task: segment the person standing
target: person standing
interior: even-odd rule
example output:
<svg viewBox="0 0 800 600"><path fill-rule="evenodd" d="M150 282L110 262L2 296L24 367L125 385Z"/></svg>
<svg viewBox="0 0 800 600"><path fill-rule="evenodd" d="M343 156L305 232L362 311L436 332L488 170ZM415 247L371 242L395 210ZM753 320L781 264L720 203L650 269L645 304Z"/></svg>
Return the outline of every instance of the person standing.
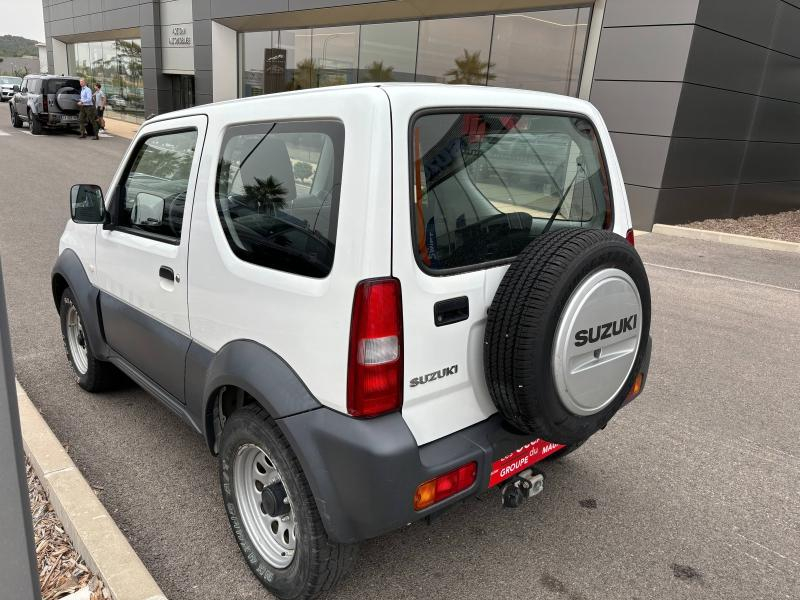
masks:
<svg viewBox="0 0 800 600"><path fill-rule="evenodd" d="M80 138L86 138L86 126L88 122L93 129L95 140L99 139L97 128L96 115L93 96L91 89L87 85L85 79L81 78L80 83L81 88L79 105L80 107L80 115L79 119L80 131Z"/></svg>
<svg viewBox="0 0 800 600"><path fill-rule="evenodd" d="M95 90L94 95L94 103L96 111L96 119L98 124L98 128L105 131L105 127L104 112L107 105L107 99L106 94L102 91L102 87L100 83L94 83Z"/></svg>

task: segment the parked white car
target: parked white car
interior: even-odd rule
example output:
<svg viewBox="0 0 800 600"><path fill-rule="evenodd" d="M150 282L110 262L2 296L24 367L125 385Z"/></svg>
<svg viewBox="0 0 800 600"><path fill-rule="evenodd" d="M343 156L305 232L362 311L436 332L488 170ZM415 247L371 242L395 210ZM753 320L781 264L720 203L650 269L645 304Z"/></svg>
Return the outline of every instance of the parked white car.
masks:
<svg viewBox="0 0 800 600"><path fill-rule="evenodd" d="M532 467L540 460L577 448L642 390L650 359L650 292L644 268L635 250L625 189L609 134L598 112L587 101L547 94L494 88L419 84L380 84L309 90L206 105L153 118L142 125L104 196L97 185L73 186L70 199L72 217L62 236L52 282L67 353L79 385L90 391L100 390L122 371L188 422L218 456L224 502L236 540L255 575L279 598L309 598L331 589L353 561L355 543L431 515L495 485L505 506L516 506L542 489L543 475Z"/></svg>

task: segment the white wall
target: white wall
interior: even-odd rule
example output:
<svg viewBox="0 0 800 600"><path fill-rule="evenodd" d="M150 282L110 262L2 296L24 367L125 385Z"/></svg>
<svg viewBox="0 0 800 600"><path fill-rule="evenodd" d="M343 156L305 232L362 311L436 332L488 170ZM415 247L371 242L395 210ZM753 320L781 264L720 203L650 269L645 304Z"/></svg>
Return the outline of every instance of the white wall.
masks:
<svg viewBox="0 0 800 600"><path fill-rule="evenodd" d="M235 99L238 95L238 88L237 74L238 70L237 59L237 32L216 22L212 21L212 72L213 76L212 89L212 100L217 101Z"/></svg>

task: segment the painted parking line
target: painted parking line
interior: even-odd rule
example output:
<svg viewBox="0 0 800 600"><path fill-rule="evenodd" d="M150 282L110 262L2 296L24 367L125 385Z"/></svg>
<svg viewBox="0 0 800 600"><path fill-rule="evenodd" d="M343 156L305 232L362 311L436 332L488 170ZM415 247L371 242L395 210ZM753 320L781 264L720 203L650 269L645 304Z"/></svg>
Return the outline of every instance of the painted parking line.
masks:
<svg viewBox="0 0 800 600"><path fill-rule="evenodd" d="M3 136L9 136L12 135L8 132L0 130L0 137Z"/></svg>

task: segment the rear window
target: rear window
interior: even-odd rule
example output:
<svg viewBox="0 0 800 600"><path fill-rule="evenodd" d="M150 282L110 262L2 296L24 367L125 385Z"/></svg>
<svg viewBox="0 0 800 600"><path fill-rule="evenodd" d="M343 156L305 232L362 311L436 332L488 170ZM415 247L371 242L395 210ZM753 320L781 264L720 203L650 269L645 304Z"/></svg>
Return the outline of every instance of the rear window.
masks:
<svg viewBox="0 0 800 600"><path fill-rule="evenodd" d="M63 87L72 88L75 92L79 92L80 88L80 83L78 79L58 78L45 80L45 89L44 93L49 94L56 94Z"/></svg>
<svg viewBox="0 0 800 600"><path fill-rule="evenodd" d="M438 271L468 268L513 258L536 237L548 231L567 227L610 228L612 206L604 162L593 126L586 118L564 115L493 112L489 113L439 113L420 116L412 123L412 229L418 262L425 270Z"/></svg>
<svg viewBox="0 0 800 600"><path fill-rule="evenodd" d="M226 131L216 182L216 202L220 221L231 250L242 260L264 267L310 277L322 278L328 275L332 267L335 248L344 141L344 126L337 121L310 121L300 122L256 123L231 127Z"/></svg>

